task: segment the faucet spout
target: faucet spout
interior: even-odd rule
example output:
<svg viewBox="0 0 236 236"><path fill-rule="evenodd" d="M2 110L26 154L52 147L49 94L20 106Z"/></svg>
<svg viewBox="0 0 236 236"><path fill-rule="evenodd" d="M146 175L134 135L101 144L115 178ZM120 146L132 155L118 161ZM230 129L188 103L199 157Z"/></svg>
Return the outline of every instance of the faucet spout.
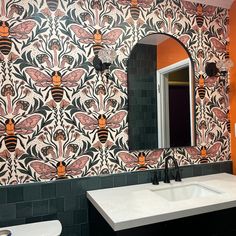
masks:
<svg viewBox="0 0 236 236"><path fill-rule="evenodd" d="M165 160L164 178L164 183L170 183L169 172L169 170L168 163L170 159L173 161L175 168L176 171L175 180L176 181L180 182L181 180L181 178L178 164L176 160L173 156L168 156Z"/></svg>

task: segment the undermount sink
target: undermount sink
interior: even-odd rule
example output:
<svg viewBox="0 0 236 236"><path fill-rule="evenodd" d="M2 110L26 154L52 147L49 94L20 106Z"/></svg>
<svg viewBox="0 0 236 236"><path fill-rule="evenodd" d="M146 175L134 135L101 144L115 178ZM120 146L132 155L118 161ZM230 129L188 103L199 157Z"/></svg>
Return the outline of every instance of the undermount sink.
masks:
<svg viewBox="0 0 236 236"><path fill-rule="evenodd" d="M188 184L180 186L171 186L166 188L151 190L151 191L165 199L171 201L176 201L185 200L202 197L205 197L214 195L221 194L221 192L217 191L197 183L193 183L195 184Z"/></svg>

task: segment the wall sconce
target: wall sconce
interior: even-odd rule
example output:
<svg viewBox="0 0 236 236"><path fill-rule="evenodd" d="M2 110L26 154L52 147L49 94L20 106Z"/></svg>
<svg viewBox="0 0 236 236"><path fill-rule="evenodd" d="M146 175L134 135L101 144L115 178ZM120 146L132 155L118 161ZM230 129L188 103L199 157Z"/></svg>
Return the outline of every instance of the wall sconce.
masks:
<svg viewBox="0 0 236 236"><path fill-rule="evenodd" d="M210 77L215 76L223 76L223 77L227 76L228 72L233 65L234 65L231 59L229 58L227 59L221 60L216 63L214 62L210 62L206 64L205 70L206 74Z"/></svg>
<svg viewBox="0 0 236 236"><path fill-rule="evenodd" d="M93 65L94 67L97 71L104 72L106 70L108 70L111 64L115 59L117 55L114 49L103 48L101 49L100 49L97 55L96 54L93 61Z"/></svg>
<svg viewBox="0 0 236 236"><path fill-rule="evenodd" d="M226 75L227 77L228 72L230 69L234 64L232 60L230 59L229 54L228 43L226 46L226 52L223 60L219 60L216 64L215 62L210 62L206 64L206 66L205 71L207 75L211 77L212 76L217 76L217 75L225 77Z"/></svg>

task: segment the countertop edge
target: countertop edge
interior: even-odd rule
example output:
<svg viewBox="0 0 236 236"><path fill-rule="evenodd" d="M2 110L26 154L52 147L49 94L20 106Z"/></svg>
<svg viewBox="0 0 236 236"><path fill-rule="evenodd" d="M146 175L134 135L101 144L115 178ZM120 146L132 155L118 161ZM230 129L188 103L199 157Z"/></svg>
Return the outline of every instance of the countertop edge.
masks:
<svg viewBox="0 0 236 236"><path fill-rule="evenodd" d="M218 203L216 204L203 207L199 207L185 210L181 211L178 211L161 215L152 216L128 221L115 223L113 221L113 227L110 223L110 225L114 231L119 231L142 226L168 221L196 215L213 212L216 211L227 209L234 207L236 207L236 200L234 201L226 202L222 203Z"/></svg>

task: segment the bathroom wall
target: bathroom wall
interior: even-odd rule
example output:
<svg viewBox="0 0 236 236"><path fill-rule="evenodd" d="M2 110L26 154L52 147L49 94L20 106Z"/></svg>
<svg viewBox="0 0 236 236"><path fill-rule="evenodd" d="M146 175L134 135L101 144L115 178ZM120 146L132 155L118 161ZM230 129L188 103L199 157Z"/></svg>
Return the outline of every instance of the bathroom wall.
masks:
<svg viewBox="0 0 236 236"><path fill-rule="evenodd" d="M127 94L126 65L130 52L137 41L146 35L156 32L165 32L177 38L188 48L194 62L195 72L197 146L192 148L179 148L162 150L148 163L148 156L152 151L146 150L147 159L144 167L149 169L162 167L164 158L168 155L175 155L180 166L230 160L230 137L227 114L229 106L228 99L227 81L219 82L218 78L208 78L203 71L207 61L216 60L224 56L226 38L228 31L228 13L226 9L204 6L202 17L197 12L195 4L177 0L140 1L136 7L130 5L130 1L119 0L87 1L76 0L62 1L30 1L24 0L19 3L12 1L2 1L0 20L8 22L2 23L0 43L0 74L1 84L0 107L0 129L1 137L0 160L0 184L5 185L54 180L60 178L74 178L134 171L140 168L137 158L138 152L128 152ZM116 61L111 65L109 77L96 71L92 64L94 56L101 47L114 48L117 53ZM101 142L98 135L102 133L98 123L101 114L107 117L107 128L104 132L106 141ZM10 36L7 27L7 23L10 28ZM202 75L205 80L198 80ZM126 155L121 159L121 153Z"/></svg>
<svg viewBox="0 0 236 236"><path fill-rule="evenodd" d="M236 30L236 18L235 14L236 8L236 3L235 0L230 9L230 13L229 17L230 21L230 29L229 33L230 41L230 57L233 61L234 62L234 66L230 72L230 105L231 123L231 127L232 131L231 136L231 149L232 159L234 163L236 159L236 137L235 133L236 113L236 79L235 81L236 75L236 66L235 68L236 62L236 38L235 34ZM236 174L236 167L234 164L233 168L234 174Z"/></svg>
<svg viewBox="0 0 236 236"><path fill-rule="evenodd" d="M11 32L9 36L5 26L0 28L0 142L0 191L0 226L20 224L44 220L59 219L63 225L63 235L89 235L87 202L85 194L87 190L150 182L153 168L162 168L164 158L168 155L175 155L181 167L181 175L185 177L223 172L231 172L230 149L230 140L226 116L228 104L227 80L222 85L217 78L207 78L204 72L204 66L209 59L214 60L223 57L227 33L228 11L224 9L204 6L203 26L199 25L196 8L196 4L187 4L178 0L139 1L138 7L131 8L130 1L118 0L85 1L81 0L73 0L9 1L1 1L1 20L9 23ZM127 94L126 63L133 46L139 39L154 32L165 32L179 39L188 47L195 64L196 120L197 146L192 148L180 148L161 150L154 159L144 165L147 171L137 171L141 168L137 160L137 152L128 152ZM107 79L105 75L98 73L94 68L92 62L96 51L100 44L98 30L95 39L95 28L102 31L102 46L116 49L118 55L111 67L110 75ZM109 129L107 141L103 144L98 138L98 114L104 114L108 117ZM147 160L154 151L146 150ZM120 152L126 153L126 159L122 160ZM163 172L159 169L159 179L163 178ZM60 75L54 71L59 71L62 77L62 85L60 85ZM205 79L203 84L199 78L201 74ZM200 97L199 91L205 96Z"/></svg>

